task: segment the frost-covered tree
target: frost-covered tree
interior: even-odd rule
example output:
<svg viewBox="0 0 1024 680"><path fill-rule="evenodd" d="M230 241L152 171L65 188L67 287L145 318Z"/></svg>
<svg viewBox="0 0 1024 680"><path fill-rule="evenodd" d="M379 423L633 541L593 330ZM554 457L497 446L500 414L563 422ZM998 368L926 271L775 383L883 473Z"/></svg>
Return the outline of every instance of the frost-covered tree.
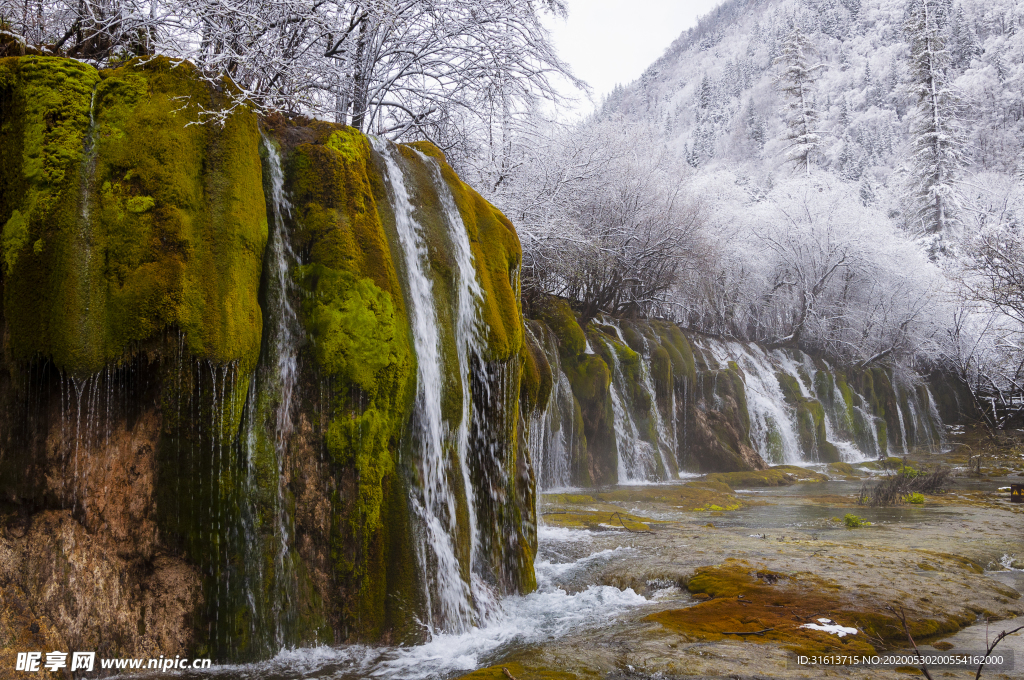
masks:
<svg viewBox="0 0 1024 680"><path fill-rule="evenodd" d="M519 3L497 0L56 0L44 2L0 4L0 21L7 41L41 54L64 54L102 66L132 57L159 54L190 61L216 86L231 83L224 91L235 105L253 105L264 111L281 111L330 118L397 139L428 137L446 146L478 129L513 124L538 100L560 97L552 79L563 78L580 85L556 54L540 16L545 13L565 15L563 0L541 0ZM210 117L224 117L225 111L209 111Z"/></svg>
<svg viewBox="0 0 1024 680"><path fill-rule="evenodd" d="M797 27L789 33L775 62L782 69L774 82L787 101L784 118L785 130L784 134L786 159L808 174L812 164L812 156L821 146L821 137L818 128L819 113L815 106L814 97L815 83L818 73L825 65L813 63L814 49L808 37Z"/></svg>
<svg viewBox="0 0 1024 680"><path fill-rule="evenodd" d="M917 200L917 216L920 230L931 238L929 249L934 256L944 248L942 238L948 234L957 220L957 185L964 163L964 136L956 105L956 97L947 79L948 55L944 28L948 19L946 4L936 0L912 0L907 10L908 16L904 27L910 47L909 72L911 82L910 93L916 103L911 119L910 174L911 189Z"/></svg>

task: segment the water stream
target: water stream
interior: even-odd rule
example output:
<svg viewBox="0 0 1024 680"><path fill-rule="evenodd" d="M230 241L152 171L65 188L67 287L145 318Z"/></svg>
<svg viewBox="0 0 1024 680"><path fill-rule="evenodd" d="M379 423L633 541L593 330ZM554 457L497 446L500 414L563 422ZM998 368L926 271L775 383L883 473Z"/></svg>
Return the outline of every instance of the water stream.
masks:
<svg viewBox="0 0 1024 680"><path fill-rule="evenodd" d="M432 280L429 276L430 262L422 226L417 221L398 154L390 143L374 140L375 151L384 159L388 189L394 210L396 227L406 266L408 307L411 313L414 347L417 359L417 392L412 426L418 477L412 504L420 523L420 535L416 545L423 583L429 584L426 590L426 625L433 636L443 631L465 631L474 624L475 612L470 584L462 578L462 568L456 552L458 529L457 498L450 478L452 474L465 475L461 458L448 456L445 448L457 448L464 435L453 432L442 416L442 361L438 323Z"/></svg>

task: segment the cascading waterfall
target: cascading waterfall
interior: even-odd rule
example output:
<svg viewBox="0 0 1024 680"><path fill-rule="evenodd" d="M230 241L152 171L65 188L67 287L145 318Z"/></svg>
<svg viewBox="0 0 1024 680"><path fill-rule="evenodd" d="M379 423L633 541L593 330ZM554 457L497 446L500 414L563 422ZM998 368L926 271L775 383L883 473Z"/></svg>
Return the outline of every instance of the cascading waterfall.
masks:
<svg viewBox="0 0 1024 680"><path fill-rule="evenodd" d="M842 437L839 433L850 431L851 427L843 427L847 425L848 417L845 407L845 401L832 379L832 402L831 409L826 401L821 401L825 415L824 424L826 441L834 445L839 452L842 462L851 463L865 462L870 459L850 441ZM802 353L803 365L811 383L807 389L813 391L817 380L818 369L808 355ZM829 373L832 373L831 366L824 362ZM801 376L797 375L798 381Z"/></svg>
<svg viewBox="0 0 1024 680"><path fill-rule="evenodd" d="M428 253L421 225L416 221L403 170L391 145L375 138L373 147L385 162L385 175L394 210L396 228L407 271L408 307L411 313L414 349L417 360L417 391L412 429L418 479L414 486L413 508L421 524L417 550L422 578L425 584L426 618L425 624L430 632L466 630L476 622L471 585L462 578L462 567L456 552L456 537L459 531L457 499L450 477L453 473L467 478L464 470L452 470L453 466L464 467L457 447L464 436L457 432L454 437L442 416L442 359L433 285L427 273L430 266ZM454 448L457 454L453 457L445 452ZM459 428L468 427L464 421Z"/></svg>
<svg viewBox="0 0 1024 680"><path fill-rule="evenodd" d="M673 426L673 432L670 433L662 417L657 399L657 392L651 374L649 354L649 349L647 354L640 354L640 366L642 385L649 397L652 405L651 410L655 425L658 441L656 446L661 461L665 479L671 478L671 471L675 466L670 464L668 453L674 451L674 444L675 440L674 427L675 414L674 409L672 414Z"/></svg>
<svg viewBox="0 0 1024 680"><path fill-rule="evenodd" d="M639 428L633 416L625 379L617 353L613 345L605 343L613 362L610 388L618 456L617 471L619 484L640 484L659 480L656 445L644 440L640 434Z"/></svg>
<svg viewBox="0 0 1024 680"><path fill-rule="evenodd" d="M742 369L745 394L750 422L750 442L763 459L771 463L804 464L816 462L809 453L801 451L796 410L787 404L777 377L778 372L793 378L802 399L818 401L815 387L819 370L808 355L798 351L795 357L782 350L768 351L757 345L704 337L692 338L694 351L699 351L713 373L711 377L713 398L709 408L720 409L722 404L717 388L718 371L725 370L732 360ZM832 378L832 403L820 402L825 415L824 422L825 440L835 447L844 462L855 463L877 458L883 454L878 440L880 419L867 406L868 400L851 388L855 404L852 408L852 420L842 393ZM897 399L897 412L905 451L909 449L912 436L921 444L935 449L933 423L942 423L930 397L928 409L923 409L915 391L908 390L909 421L905 419ZM855 431L861 431L865 434L857 444L845 438ZM698 387L708 378L698 373ZM913 423L913 432L908 433L904 422Z"/></svg>
<svg viewBox="0 0 1024 680"><path fill-rule="evenodd" d="M568 487L570 483L571 453L578 434L575 430L575 413L574 398L569 381L562 368L556 339L552 332L548 331L534 338L543 349L552 371L552 386L548 401L544 408L531 416L529 435L530 450L534 453L534 463L537 476L537 487L544 490ZM527 327L527 332L533 335L533 330Z"/></svg>
<svg viewBox="0 0 1024 680"><path fill-rule="evenodd" d="M462 395L462 416L457 432L457 446L468 508L470 547L470 585L477 623L484 622L495 607L496 599L490 587L484 582L479 568L481 541L478 504L483 503L500 503L503 499L495 498L485 484L486 497L477 497L471 473L474 461L470 460L471 423L487 419L482 411L483 404L506 399L514 392L509 386L512 376L511 370L498 371L499 375L491 375L483 361L484 343L481 334L480 304L484 293L477 279L476 270L466 227L437 161L417 151L422 161L429 167L447 225L458 270L457 318L455 335ZM505 467L500 455L505 447L486 447L480 447L490 460L486 461L487 475L505 475ZM485 394L475 395L473 378L475 370L479 379L475 382ZM500 486L504 486L506 479L500 479Z"/></svg>
<svg viewBox="0 0 1024 680"><path fill-rule="evenodd" d="M700 345L718 364L717 370L725 368L731 357L743 371L748 411L750 418L750 433L751 443L764 460L773 463L798 464L803 461L795 424L795 416L787 406L771 362L774 357L758 347L748 347L739 343L726 343L708 338Z"/></svg>
<svg viewBox="0 0 1024 680"><path fill-rule="evenodd" d="M272 226L268 243L268 269L271 274L267 284L266 302L270 344L268 358L269 370L260 376L270 382L277 397L273 415L273 449L277 472L276 519L276 552L274 560L274 593L270 625L275 646L280 650L285 644L285 619L293 618L296 598L294 578L290 574L289 553L291 519L288 513L284 487L285 477L283 468L289 439L293 431L294 394L298 377L298 346L302 331L294 304L296 293L291 271L297 260L291 244L287 220L291 207L284 190L284 175L278 150L270 140L263 136L263 147L267 156L266 165L269 172L269 189L268 204ZM251 448L247 455L249 475L256 475ZM255 439L246 437L251 447ZM249 397L255 403L254 394Z"/></svg>

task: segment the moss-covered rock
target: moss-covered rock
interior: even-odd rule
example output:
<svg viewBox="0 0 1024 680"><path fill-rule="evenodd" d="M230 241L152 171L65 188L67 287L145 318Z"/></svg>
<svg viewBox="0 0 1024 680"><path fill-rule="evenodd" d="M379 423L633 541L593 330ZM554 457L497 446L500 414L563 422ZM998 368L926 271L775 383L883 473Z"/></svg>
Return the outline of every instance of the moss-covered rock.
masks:
<svg viewBox="0 0 1024 680"><path fill-rule="evenodd" d="M228 117L223 125L189 125L197 106L216 107L221 97L184 64L175 67L165 58L131 63L103 73L74 61L45 57L23 57L0 61L0 96L6 103L0 114L4 176L0 221L4 224L4 308L9 330L7 348L13 360L47 359L63 370L84 376L122 358L138 344L169 328L181 330L190 354L220 363L237 362L246 372L256 366L263 320L257 298L267 227L255 115L243 109Z"/></svg>

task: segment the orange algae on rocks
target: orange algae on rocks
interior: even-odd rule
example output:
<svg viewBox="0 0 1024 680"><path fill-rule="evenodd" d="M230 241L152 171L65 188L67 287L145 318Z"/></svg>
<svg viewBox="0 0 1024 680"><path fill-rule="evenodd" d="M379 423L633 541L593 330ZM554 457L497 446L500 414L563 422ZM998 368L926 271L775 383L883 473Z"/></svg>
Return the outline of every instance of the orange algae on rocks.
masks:
<svg viewBox="0 0 1024 680"><path fill-rule="evenodd" d="M839 586L807 573L788 574L752 565L744 560L729 559L719 566L699 568L688 583L688 590L701 602L688 608L658 612L645 618L695 641L733 640L778 645L795 652L805 654L874 654L877 645L883 646L904 644L906 640L902 625L895 616L881 608L881 603L868 604L861 600L846 597ZM907 621L915 640L956 631L964 622L953 619L939 620L922 618L907 610ZM856 628L859 632L842 637L802 626L818 623L818 619L828 619L845 627Z"/></svg>

